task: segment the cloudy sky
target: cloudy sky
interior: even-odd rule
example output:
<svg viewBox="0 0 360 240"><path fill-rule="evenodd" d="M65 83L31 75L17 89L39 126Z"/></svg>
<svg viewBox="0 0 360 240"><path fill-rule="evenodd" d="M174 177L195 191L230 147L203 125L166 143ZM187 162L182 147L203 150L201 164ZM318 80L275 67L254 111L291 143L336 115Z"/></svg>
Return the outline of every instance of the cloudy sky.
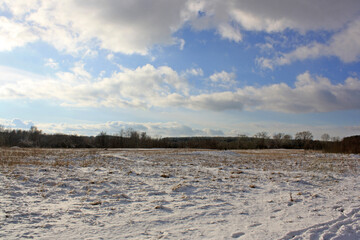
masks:
<svg viewBox="0 0 360 240"><path fill-rule="evenodd" d="M281 132L294 134L299 131L311 130L317 139L324 133L341 137L360 134L360 0L354 0L193 0L101 0L0 0L0 124L6 127L28 129L32 124L48 133L71 133L95 135L102 131L112 134L129 127L139 131L145 131L152 136L233 136L244 134L251 136L260 131L266 131L270 134Z"/></svg>

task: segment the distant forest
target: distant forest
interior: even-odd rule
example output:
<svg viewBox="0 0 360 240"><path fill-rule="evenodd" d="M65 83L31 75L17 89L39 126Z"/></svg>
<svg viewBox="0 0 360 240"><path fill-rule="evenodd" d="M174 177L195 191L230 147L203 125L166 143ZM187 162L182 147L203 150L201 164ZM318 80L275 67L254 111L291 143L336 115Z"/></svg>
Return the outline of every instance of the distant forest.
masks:
<svg viewBox="0 0 360 240"><path fill-rule="evenodd" d="M294 138L290 135L282 133L275 134L271 137L265 132L260 132L251 137L243 135L236 137L177 137L153 138L147 135L146 132L138 132L132 129L122 130L117 134L111 135L102 132L96 136L84 136L60 134L47 134L32 126L29 130L9 129L0 126L0 146L5 147L29 147L52 148L188 148L211 149L275 149L279 148L292 149L301 149L322 150L326 152L360 153L360 136L347 137L341 140L338 138L332 138L327 134L322 134L322 140L313 140L312 132L306 131L296 133Z"/></svg>

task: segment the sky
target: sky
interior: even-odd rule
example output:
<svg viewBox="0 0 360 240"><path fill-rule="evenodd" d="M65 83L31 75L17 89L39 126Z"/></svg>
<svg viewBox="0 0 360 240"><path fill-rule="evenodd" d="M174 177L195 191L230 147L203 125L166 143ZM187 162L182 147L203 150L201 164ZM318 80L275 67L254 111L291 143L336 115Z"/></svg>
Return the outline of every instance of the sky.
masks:
<svg viewBox="0 0 360 240"><path fill-rule="evenodd" d="M119 133L123 129L131 128L154 137L181 136L224 136L253 135L259 132L294 134L301 131L311 131L317 140L324 133L341 137L360 135L360 0L354 0L183 0L101 0L0 0L0 124L6 128L25 129L36 126L45 133L60 133L84 135L96 135L103 131L109 134Z"/></svg>

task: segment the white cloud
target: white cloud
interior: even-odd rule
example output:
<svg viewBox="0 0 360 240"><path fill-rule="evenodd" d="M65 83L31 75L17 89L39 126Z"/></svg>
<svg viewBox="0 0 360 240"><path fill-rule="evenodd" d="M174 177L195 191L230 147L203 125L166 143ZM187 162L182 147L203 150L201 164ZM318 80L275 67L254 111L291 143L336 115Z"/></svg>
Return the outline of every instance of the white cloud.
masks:
<svg viewBox="0 0 360 240"><path fill-rule="evenodd" d="M314 59L325 56L336 56L342 61L346 63L355 62L360 60L360 17L358 19L348 24L347 28L333 35L329 41L325 44L316 42L314 42L308 45L298 47L291 52L282 54L278 57L272 59L262 58L258 58L258 63L263 67L272 69L276 66L286 65L290 64L295 61L300 61L308 59Z"/></svg>
<svg viewBox="0 0 360 240"><path fill-rule="evenodd" d="M132 129L141 132L145 132L150 136L155 137L159 136L163 137L200 136L236 136L243 134L248 136L252 136L258 132L263 131L267 132L271 135L275 133L283 132L294 136L297 132L306 130L313 133L315 139L319 139L323 133L328 133L331 137L336 136L343 137L355 135L360 131L360 125L346 125L342 126L336 125L311 125L290 123L268 122L262 121L231 124L226 123L218 125L219 129L206 128L202 129L198 128L194 128L177 122L131 122L111 121L100 123L58 123L34 122L29 120L15 119L0 119L0 126L4 126L4 128L19 129L29 130L31 126L36 126L38 129L50 134L59 133L85 135L95 136L103 131L109 134L116 134L120 133L121 129Z"/></svg>
<svg viewBox="0 0 360 240"><path fill-rule="evenodd" d="M92 135L96 135L103 131L109 134L117 134L123 129L125 130L130 128L136 131L142 132L146 132L148 135L153 137L158 136L165 137L174 136L178 137L185 136L221 136L225 134L222 131L217 129L199 129L190 127L186 125L180 124L176 122L147 122L143 123L133 122L110 121L103 123L84 123L78 124L56 123L37 123L36 126L40 129L47 133L60 133L73 134Z"/></svg>
<svg viewBox="0 0 360 240"><path fill-rule="evenodd" d="M273 45L270 43L266 43L262 44L256 44L256 45L261 51L262 52L266 52L273 51L274 49Z"/></svg>
<svg viewBox="0 0 360 240"><path fill-rule="evenodd" d="M274 68L274 61L271 59L262 57L258 57L256 60L256 63L263 68L267 68L273 70Z"/></svg>
<svg viewBox="0 0 360 240"><path fill-rule="evenodd" d="M317 77L313 78L307 71L303 74L299 75L295 84L295 88L292 88L285 83L275 84L258 88L248 86L244 88L240 88L233 92L220 92L209 94L203 94L191 97L188 103L188 107L196 109L205 109L219 111L229 109L244 110L263 110L281 112L301 113L312 112L326 112L349 109L360 109L360 80L352 77L347 78L344 83L335 85L331 83L329 79L321 77Z"/></svg>
<svg viewBox="0 0 360 240"><path fill-rule="evenodd" d="M10 51L16 47L20 47L30 42L34 42L34 41L38 40L38 36L34 33L26 23L21 23L9 20L6 17L0 16L0 51Z"/></svg>
<svg viewBox="0 0 360 240"><path fill-rule="evenodd" d="M230 73L225 71L220 71L222 72L217 72L210 76L209 79L211 80L212 84L212 86L216 87L227 88L231 88L236 84L235 77L236 79L236 74L233 72Z"/></svg>
<svg viewBox="0 0 360 240"><path fill-rule="evenodd" d="M85 50L82 57L84 58L82 59L89 58L96 58L98 55L98 51L90 49L86 49L88 50Z"/></svg>
<svg viewBox="0 0 360 240"><path fill-rule="evenodd" d="M242 40L242 36L238 27L234 26L230 26L232 25L225 23L227 24L220 24L218 27L218 32L223 37L221 38L228 39L235 42L239 42Z"/></svg>
<svg viewBox="0 0 360 240"><path fill-rule="evenodd" d="M240 110L263 110L281 112L301 113L312 112L326 112L350 109L360 109L360 79L353 77L348 77L343 83L333 84L329 79L317 76L313 77L307 72L298 76L294 87L282 83L259 87L258 88L249 86L227 91L196 95L196 93L189 94L189 87L186 79L171 68L164 66L156 68L150 64L134 69L124 69L106 78L92 79L91 75L83 68L83 64L79 63L69 72L61 72L57 74L57 78L51 79L6 67L0 67L0 99L46 99L54 101L65 106L98 107L132 107L137 108L166 107L182 107L200 110L222 111L231 109ZM232 80L221 72L212 76L213 81L221 81L222 84Z"/></svg>
<svg viewBox="0 0 360 240"><path fill-rule="evenodd" d="M14 128L26 129L30 129L35 124L31 121L23 121L19 119L13 119L10 126L12 126Z"/></svg>
<svg viewBox="0 0 360 240"><path fill-rule="evenodd" d="M106 58L110 61L113 61L114 57L115 57L113 53L109 53Z"/></svg>
<svg viewBox="0 0 360 240"><path fill-rule="evenodd" d="M188 107L193 109L200 110L222 111L231 109L242 110L243 110L245 100L243 97L236 93L228 91L229 92L220 92L208 94L202 94L194 96L191 96L189 100L188 101Z"/></svg>
<svg viewBox="0 0 360 240"><path fill-rule="evenodd" d="M223 71L219 73L215 73L209 77L211 81L216 82L225 82L223 83L231 82L233 81L235 77L235 73L230 73Z"/></svg>
<svg viewBox="0 0 360 240"><path fill-rule="evenodd" d="M188 91L188 84L185 78L178 75L176 71L166 66L156 68L149 64L142 67L139 67L134 70L130 69L125 69L121 72L113 74L110 78L106 78L101 81L94 84L93 89L105 100L101 103L105 105L111 106L119 101L120 105L149 108L149 107L158 105L158 102L162 102L165 104L167 100L171 100L176 92L177 95L187 95Z"/></svg>
<svg viewBox="0 0 360 240"><path fill-rule="evenodd" d="M301 1L271 0L264 1L242 0L231 0L227 1L217 0L186 0L170 1L166 0L148 1L137 0L127 1L106 0L102 1L75 0L31 0L27 1L15 0L4 0L0 6L3 11L10 12L12 16L8 18L0 17L0 51L9 50L40 39L51 44L61 51L73 54L83 53L87 54L97 47L127 54L147 54L154 45L160 45L179 44L182 50L186 41L172 36L186 24L197 30L210 29L215 29L222 38L237 42L242 40L241 30L275 32L291 29L302 32L313 30L337 31L347 23L353 21L358 15L360 4L359 0L347 0L339 1L335 0L319 1L305 0ZM346 48L345 52L351 55L352 51ZM353 59L353 56L347 56L343 59ZM332 44L337 45L337 41L341 42L340 38ZM342 48L338 47L340 53Z"/></svg>
<svg viewBox="0 0 360 240"><path fill-rule="evenodd" d="M90 73L85 70L85 64L82 62L76 62L71 70L74 74L77 79L81 79L90 80L92 77Z"/></svg>
<svg viewBox="0 0 360 240"><path fill-rule="evenodd" d="M184 49L185 43L186 43L184 39L179 39L178 41L179 45L179 49L182 50Z"/></svg>
<svg viewBox="0 0 360 240"><path fill-rule="evenodd" d="M136 0L129 2L125 1L107 0L100 2L96 1L78 0L80 1L65 0L60 2L55 0L30 1L26 6L20 1L5 1L6 6L2 9L8 9L14 15L13 19L21 19L27 26L24 31L29 31L36 30L38 37L54 46L59 50L72 53L86 52L89 48L93 48L97 46L117 52L128 54L138 53L139 54L147 54L148 50L155 44L174 44L178 41L172 37L172 33L178 30L186 20L182 16L182 11L185 11L186 1L168 1L164 0L156 1L146 1ZM7 39L14 31L3 34ZM31 40L24 39L22 45ZM21 9L29 9L30 11L19 10ZM184 42L179 45L183 46Z"/></svg>
<svg viewBox="0 0 360 240"><path fill-rule="evenodd" d="M340 2L336 0L318 1L307 0L299 1L276 0L258 1L248 0L236 1L232 1L230 12L233 16L245 29L250 30L273 32L274 31L282 31L287 28L302 31L317 30L321 29L328 30L332 30L341 28L347 22L357 16L360 8L360 3L355 0L346 0Z"/></svg>
<svg viewBox="0 0 360 240"><path fill-rule="evenodd" d="M34 11L40 7L40 2L37 0L29 0L25 1L13 0L2 0L0 4L0 10L6 11L10 11L16 18L19 18L19 16L22 16L27 14L32 11Z"/></svg>
<svg viewBox="0 0 360 240"><path fill-rule="evenodd" d="M187 69L185 72L185 74L196 76L203 76L204 74L202 69L200 68L193 68L191 69Z"/></svg>
<svg viewBox="0 0 360 240"><path fill-rule="evenodd" d="M343 25L357 17L360 7L359 1L355 0L346 0L340 2L336 0L324 1L319 1L305 0L301 1L273 0L260 1L248 0L231 0L227 1L215 0L201 0L192 5L192 9L204 13L196 18L192 18L193 27L200 29L216 28L223 38L228 38L235 41L241 41L241 35L236 26L246 30L253 31L280 32L286 29L293 29L300 32L304 32L314 30L336 30L342 28Z"/></svg>
<svg viewBox="0 0 360 240"><path fill-rule="evenodd" d="M45 60L45 66L49 67L53 69L57 69L59 68L59 64L53 59L51 58L49 58Z"/></svg>
<svg viewBox="0 0 360 240"><path fill-rule="evenodd" d="M189 89L187 80L169 67L164 66L157 68L149 64L135 69L129 69L123 68L121 72L114 73L111 77L94 80L90 74L84 68L84 64L78 61L70 72L58 72L56 78L47 78L34 74L7 67L0 67L0 99L14 99L18 98L33 99L54 99L65 105L96 107L102 106L111 107L129 107L148 108L152 106L157 106L168 105L177 101L188 94Z"/></svg>
<svg viewBox="0 0 360 240"><path fill-rule="evenodd" d="M31 121L26 120L24 121L22 120L17 118L13 119L1 119L0 117L0 126L5 128L18 129L29 130L35 124Z"/></svg>
<svg viewBox="0 0 360 240"><path fill-rule="evenodd" d="M343 61L347 63L356 61L360 61L360 18L356 19L358 20L351 22L348 27L344 30L339 33L334 35L330 41L329 46L325 47L325 52L329 53L325 55L331 55L339 57Z"/></svg>

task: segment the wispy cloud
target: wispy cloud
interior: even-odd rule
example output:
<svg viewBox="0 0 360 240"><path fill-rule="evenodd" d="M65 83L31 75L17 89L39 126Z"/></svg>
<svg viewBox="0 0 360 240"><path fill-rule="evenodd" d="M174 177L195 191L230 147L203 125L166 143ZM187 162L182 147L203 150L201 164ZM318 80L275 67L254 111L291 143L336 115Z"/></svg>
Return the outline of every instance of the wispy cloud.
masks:
<svg viewBox="0 0 360 240"><path fill-rule="evenodd" d="M184 39L178 39L179 47L180 50L183 50L186 42L185 41Z"/></svg>
<svg viewBox="0 0 360 240"><path fill-rule="evenodd" d="M59 64L53 59L51 58L49 58L45 60L45 66L49 67L56 70L57 69L59 68Z"/></svg>
<svg viewBox="0 0 360 240"><path fill-rule="evenodd" d="M326 57L333 56L337 57L342 61L346 63L355 62L360 61L360 17L358 19L348 24L347 28L333 35L327 43L323 43L313 42L311 44L303 46L299 46L294 50L288 53L283 53L279 56L274 58L258 58L259 64L263 67L272 69L277 66L288 65L296 61L302 61L308 59L315 59L321 57Z"/></svg>
<svg viewBox="0 0 360 240"><path fill-rule="evenodd" d="M216 88L224 88L229 89L235 86L236 84L236 79L235 81L236 76L237 75L233 72L230 73L225 71L220 71L222 72L216 72L209 77L212 86Z"/></svg>
<svg viewBox="0 0 360 240"><path fill-rule="evenodd" d="M200 68L190 68L192 69L187 69L185 72L185 77L186 75L199 76L203 76L204 74L203 70Z"/></svg>

